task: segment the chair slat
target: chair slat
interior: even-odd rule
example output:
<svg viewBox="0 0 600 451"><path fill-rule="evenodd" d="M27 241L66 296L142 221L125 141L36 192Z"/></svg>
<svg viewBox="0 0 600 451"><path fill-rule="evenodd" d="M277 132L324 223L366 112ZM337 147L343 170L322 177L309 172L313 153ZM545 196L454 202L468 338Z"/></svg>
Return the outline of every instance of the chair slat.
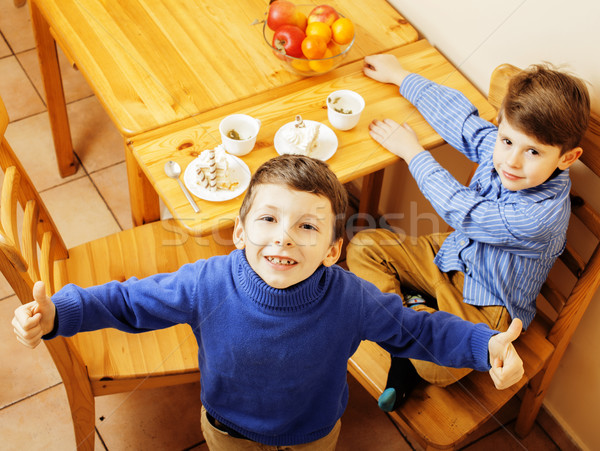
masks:
<svg viewBox="0 0 600 451"><path fill-rule="evenodd" d="M549 304L554 310L556 312L560 312L564 305L566 301L565 296L561 292L559 287L557 283L552 280L554 279L548 279L542 287L541 292L542 296L546 299Z"/></svg>
<svg viewBox="0 0 600 451"><path fill-rule="evenodd" d="M22 230L22 252L25 259L28 264L28 271L31 278L35 281L40 280L40 276L38 260L37 234L36 236L39 213L39 209L37 204L33 199L27 202L24 212L24 216Z"/></svg>
<svg viewBox="0 0 600 451"><path fill-rule="evenodd" d="M56 241L53 233L49 231L44 233L42 239L40 272L41 280L43 280L49 293L50 294L55 292L54 273L54 260L55 262L54 250Z"/></svg>
<svg viewBox="0 0 600 451"><path fill-rule="evenodd" d="M10 259L21 272L27 271L27 264L20 252L18 231L17 226L17 205L18 187L20 176L15 167L13 166L6 169L0 202L0 220L1 226L0 235L0 245Z"/></svg>
<svg viewBox="0 0 600 451"><path fill-rule="evenodd" d="M581 274L581 273L585 267L586 262L574 248L567 241L566 247L564 251L559 258L562 259L561 260L570 271L570 272L578 278Z"/></svg>
<svg viewBox="0 0 600 451"><path fill-rule="evenodd" d="M507 91L509 79L514 75L520 71L520 69L510 64L503 64L495 69L492 75L489 88L488 101L493 107L499 110L503 99Z"/></svg>
<svg viewBox="0 0 600 451"><path fill-rule="evenodd" d="M589 205L583 198L572 191L571 199L572 209L572 213L600 240L600 215L593 209Z"/></svg>
<svg viewBox="0 0 600 451"><path fill-rule="evenodd" d="M0 99L0 136L4 136L4 132L5 132L9 122L9 119L8 114L4 106L4 104L1 98Z"/></svg>

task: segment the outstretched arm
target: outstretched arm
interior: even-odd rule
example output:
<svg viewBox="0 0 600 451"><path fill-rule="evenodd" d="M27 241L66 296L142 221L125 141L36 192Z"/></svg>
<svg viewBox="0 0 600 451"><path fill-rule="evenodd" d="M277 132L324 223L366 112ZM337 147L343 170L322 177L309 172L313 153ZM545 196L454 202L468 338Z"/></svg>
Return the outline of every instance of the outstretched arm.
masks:
<svg viewBox="0 0 600 451"><path fill-rule="evenodd" d="M34 284L33 291L33 295L34 301L27 304L22 305L16 309L12 323L17 340L31 348L35 348L41 341L42 337L53 330L56 313L55 307L51 299L46 294L44 282L39 281Z"/></svg>
<svg viewBox="0 0 600 451"><path fill-rule="evenodd" d="M524 374L523 363L513 346L512 342L518 338L522 329L522 323L520 319L514 319L507 331L493 336L489 341L488 346L490 361L492 367L489 371L491 377L497 389L504 389L509 387L519 381Z"/></svg>

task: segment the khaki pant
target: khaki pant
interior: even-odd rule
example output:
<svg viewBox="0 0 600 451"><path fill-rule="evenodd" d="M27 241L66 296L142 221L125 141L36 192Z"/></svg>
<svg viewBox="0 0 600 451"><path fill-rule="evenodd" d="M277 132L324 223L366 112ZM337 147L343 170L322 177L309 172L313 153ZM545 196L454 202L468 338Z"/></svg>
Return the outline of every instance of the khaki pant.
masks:
<svg viewBox="0 0 600 451"><path fill-rule="evenodd" d="M336 447L341 427L341 420L338 421L330 433L326 436L318 440L304 444L288 446L270 446L261 444L250 440L235 438L211 425L208 420L206 414L206 410L202 406L201 413L201 421L202 431L207 444L210 451L309 451L334 451Z"/></svg>
<svg viewBox="0 0 600 451"><path fill-rule="evenodd" d="M464 273L457 271L442 273L432 261L449 233L434 234L417 237L408 237L404 240L394 233L384 229L374 229L360 232L351 241L348 246L346 259L349 269L358 276L373 283L383 292L402 293L409 290L428 295L437 301L437 306L419 305L412 308L432 312L438 310L449 312L474 323L486 323L493 329L504 331L508 328L510 319L506 308L502 306L479 307L463 302L463 293ZM410 359L420 376L432 384L446 386L460 379L472 370L467 368L458 369L442 367L430 362Z"/></svg>

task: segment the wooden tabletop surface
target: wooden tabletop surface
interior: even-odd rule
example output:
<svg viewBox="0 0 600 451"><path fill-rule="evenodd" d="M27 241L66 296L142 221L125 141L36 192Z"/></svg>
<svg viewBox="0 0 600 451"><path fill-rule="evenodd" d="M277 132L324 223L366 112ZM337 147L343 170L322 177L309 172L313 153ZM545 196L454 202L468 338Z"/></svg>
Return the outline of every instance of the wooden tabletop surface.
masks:
<svg viewBox="0 0 600 451"><path fill-rule="evenodd" d="M241 157L253 173L261 163L277 155L273 142L274 135L281 126L293 121L295 114L301 114L303 118L317 121L330 127L325 104L327 95L336 89L351 89L362 95L367 103L359 124L351 131L335 131L339 144L337 152L327 161L343 183L370 174L398 161L397 157L381 147L368 134L368 124L375 118L392 118L399 122L407 122L416 132L422 145L427 148L433 148L444 142L409 102L400 96L396 86L378 83L362 74L362 61L356 61L318 79L304 79L212 110L172 125L140 135L130 140L129 145L136 160L173 216L193 235L206 235L231 226L237 214L243 195L225 202L211 202L196 198L202 212L195 214L175 181L164 175L164 165L167 160L176 160L183 169L203 150L213 148L220 143L218 124L227 114L244 113L260 119L262 123L255 149L248 155ZM442 55L425 40L391 50L406 68L439 83L460 90L477 106L482 117L491 120L496 112L481 93Z"/></svg>
<svg viewBox="0 0 600 451"><path fill-rule="evenodd" d="M297 81L300 77L287 71L273 54L263 38L262 24L253 25L254 20L264 20L268 0L245 0L193 1L165 0L158 2L150 0L32 0L49 26L53 37L81 71L123 136L130 136L190 117L202 112ZM329 4L354 21L356 28L356 41L344 62L361 60L365 55L384 51L418 40L417 31L393 8L384 0L356 1L329 0ZM296 3L320 4L319 0L304 0Z"/></svg>

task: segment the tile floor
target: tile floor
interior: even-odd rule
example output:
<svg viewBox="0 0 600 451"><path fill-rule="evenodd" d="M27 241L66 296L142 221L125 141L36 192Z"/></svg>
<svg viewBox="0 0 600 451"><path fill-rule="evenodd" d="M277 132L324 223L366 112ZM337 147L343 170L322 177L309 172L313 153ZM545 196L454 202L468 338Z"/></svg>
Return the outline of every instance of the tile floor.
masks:
<svg viewBox="0 0 600 451"><path fill-rule="evenodd" d="M0 92L11 118L6 135L39 190L62 234L68 247L130 227L131 223L122 140L79 73L62 57L64 81L75 151L81 164L76 174L62 180L58 175L27 7L16 9L12 0L0 0ZM31 352L16 342L9 323L18 301L7 283L0 277L0 357L4 363L0 369L0 450L72 450L75 446L66 396L59 376L45 348L41 346ZM206 449L199 426L199 383L190 385L96 398L96 448L102 450L171 450ZM357 382L349 376L351 388L350 403L344 417L338 450L409 450L414 448ZM524 441L516 439L510 429L515 410L513 405L501 415L507 418L506 426L490 425L484 436L466 448L471 451L487 449L575 449L569 441L547 432L557 430L549 418L540 422Z"/></svg>

